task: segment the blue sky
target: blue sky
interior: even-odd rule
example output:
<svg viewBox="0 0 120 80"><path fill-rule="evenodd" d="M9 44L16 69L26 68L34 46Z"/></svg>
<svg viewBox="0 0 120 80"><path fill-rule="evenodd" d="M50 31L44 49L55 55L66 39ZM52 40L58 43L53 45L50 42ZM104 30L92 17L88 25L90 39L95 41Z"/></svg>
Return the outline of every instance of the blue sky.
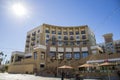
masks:
<svg viewBox="0 0 120 80"><path fill-rule="evenodd" d="M113 33L114 37L113 36L114 40L120 39L120 0L0 0L0 43L0 51L2 51L6 54L8 54L8 59L10 58L11 52L17 50L24 51L24 49L26 38L26 32L44 23L62 26L70 26L87 25L93 30L96 36L97 43L105 42L102 36L102 35L106 33ZM18 3L18 2L24 5L27 10L27 15L19 17L15 15L11 9L11 7L13 4Z"/></svg>

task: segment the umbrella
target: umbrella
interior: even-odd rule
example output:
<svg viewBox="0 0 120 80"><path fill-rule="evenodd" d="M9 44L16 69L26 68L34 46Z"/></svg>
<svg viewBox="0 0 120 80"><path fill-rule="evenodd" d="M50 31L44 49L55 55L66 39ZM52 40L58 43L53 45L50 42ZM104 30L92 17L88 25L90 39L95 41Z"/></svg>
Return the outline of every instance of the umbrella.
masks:
<svg viewBox="0 0 120 80"><path fill-rule="evenodd" d="M72 69L73 67L65 65L63 66L58 67L58 68L63 69Z"/></svg>
<svg viewBox="0 0 120 80"><path fill-rule="evenodd" d="M86 63L77 67L87 67L85 68L90 67L95 67L93 66L95 65Z"/></svg>
<svg viewBox="0 0 120 80"><path fill-rule="evenodd" d="M99 65L100 66L111 66L116 64L113 63L105 62Z"/></svg>

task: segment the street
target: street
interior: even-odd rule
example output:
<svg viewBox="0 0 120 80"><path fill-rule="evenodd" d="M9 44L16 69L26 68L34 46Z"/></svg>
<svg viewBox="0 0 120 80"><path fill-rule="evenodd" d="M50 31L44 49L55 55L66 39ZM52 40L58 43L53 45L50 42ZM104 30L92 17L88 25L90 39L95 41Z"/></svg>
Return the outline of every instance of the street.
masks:
<svg viewBox="0 0 120 80"><path fill-rule="evenodd" d="M56 78L46 77L37 76L25 74L12 74L4 73L0 73L0 80L62 80L60 78ZM66 79L65 78L65 80L66 80Z"/></svg>

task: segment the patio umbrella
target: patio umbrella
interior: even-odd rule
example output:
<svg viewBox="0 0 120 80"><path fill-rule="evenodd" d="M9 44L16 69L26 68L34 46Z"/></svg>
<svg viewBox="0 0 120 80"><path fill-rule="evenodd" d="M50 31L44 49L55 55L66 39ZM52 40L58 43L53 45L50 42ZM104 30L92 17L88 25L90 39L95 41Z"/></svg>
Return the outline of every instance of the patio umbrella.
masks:
<svg viewBox="0 0 120 80"><path fill-rule="evenodd" d="M100 66L109 66L116 65L116 64L108 62L105 62L99 65Z"/></svg>
<svg viewBox="0 0 120 80"><path fill-rule="evenodd" d="M77 67L86 67L84 68L91 67L95 67L93 66L95 65L86 63Z"/></svg>
<svg viewBox="0 0 120 80"><path fill-rule="evenodd" d="M63 66L58 67L58 68L63 69L72 69L73 67L65 65Z"/></svg>

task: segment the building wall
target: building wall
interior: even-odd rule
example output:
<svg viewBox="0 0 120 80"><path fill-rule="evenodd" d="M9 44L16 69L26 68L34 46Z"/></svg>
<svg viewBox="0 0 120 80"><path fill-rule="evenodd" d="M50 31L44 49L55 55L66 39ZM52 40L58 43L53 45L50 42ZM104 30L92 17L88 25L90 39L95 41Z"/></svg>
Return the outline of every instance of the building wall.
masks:
<svg viewBox="0 0 120 80"><path fill-rule="evenodd" d="M8 72L11 73L33 73L34 65L32 64L22 64L18 65L10 65L8 69Z"/></svg>
<svg viewBox="0 0 120 80"><path fill-rule="evenodd" d="M29 66L28 71L29 71L30 68L30 72L34 72L34 68L35 69L38 71L44 70L47 66L48 68L52 62L49 60L56 61L56 59L57 59L62 61L67 60L65 61L72 60L70 61L79 60L88 56L88 55L95 54L99 53L99 49L96 47L91 47L96 45L96 41L94 33L91 31L87 25L81 26L72 26L66 27L62 26L58 26L46 24L42 24L44 25L38 26L39 27L33 29L27 33L26 39L25 50L25 54L24 56L27 54L31 54L33 55L29 56L31 58L24 57L20 60L18 61L16 61L20 55L16 55L16 54L10 59L13 59L13 63L11 63L9 70L11 72L17 72L18 69L18 72L24 73L28 70L23 69L24 68L28 68L25 66ZM61 64L65 64L64 61L63 63L59 63ZM20 66L22 67L19 67Z"/></svg>
<svg viewBox="0 0 120 80"><path fill-rule="evenodd" d="M54 44L58 44L58 46L65 47L71 47L69 46L77 47L75 46L79 47L79 45L83 46L88 45L95 45L96 43L95 37L93 32L89 29L87 25L81 26L74 26L70 27L58 26L46 24L44 24L32 30L27 33L26 42L25 53L32 53L33 49L35 45L46 45L47 47L49 40L50 42L50 40L54 42L51 42L53 47L54 46L56 45ZM66 45L63 44L65 43ZM55 43L54 41L55 39Z"/></svg>

